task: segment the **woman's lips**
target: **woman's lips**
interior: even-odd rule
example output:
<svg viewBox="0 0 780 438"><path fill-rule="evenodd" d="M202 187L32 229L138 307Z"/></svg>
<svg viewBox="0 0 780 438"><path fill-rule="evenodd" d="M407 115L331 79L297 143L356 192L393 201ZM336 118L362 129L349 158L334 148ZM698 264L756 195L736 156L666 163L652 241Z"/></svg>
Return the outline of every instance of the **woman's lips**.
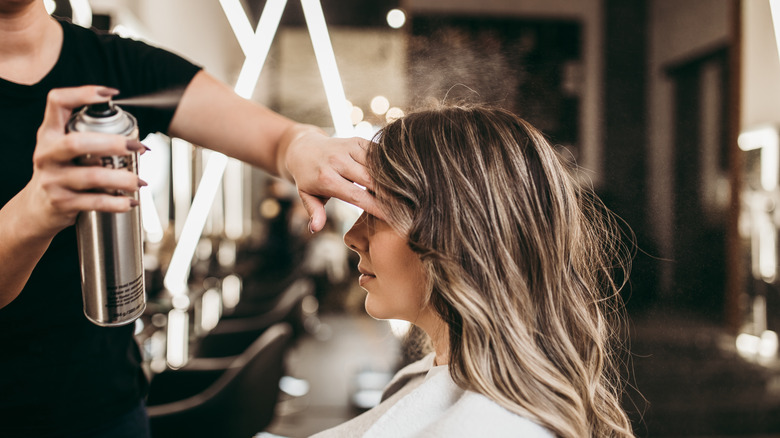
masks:
<svg viewBox="0 0 780 438"><path fill-rule="evenodd" d="M368 282L376 278L375 276L367 273L365 273L360 275L359 280L359 284L361 287L365 285Z"/></svg>

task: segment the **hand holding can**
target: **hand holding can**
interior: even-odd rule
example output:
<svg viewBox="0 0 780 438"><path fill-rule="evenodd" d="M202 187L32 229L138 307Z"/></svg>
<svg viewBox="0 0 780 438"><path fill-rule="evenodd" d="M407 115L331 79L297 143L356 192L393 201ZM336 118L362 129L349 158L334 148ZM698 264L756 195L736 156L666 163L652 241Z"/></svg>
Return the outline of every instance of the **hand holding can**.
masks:
<svg viewBox="0 0 780 438"><path fill-rule="evenodd" d="M121 190L108 189L108 194L115 196L130 196L130 207L128 211L117 212L90 210L80 212L76 221L84 307L85 314L90 321L101 326L118 326L133 322L145 310L145 295L141 225L137 190L127 193ZM67 125L67 132L74 133L111 134L125 137L128 147L138 145L138 126L134 117L109 101L86 106L72 116ZM138 171L138 151L115 155L109 155L88 153L77 157L74 161L81 166L114 170L119 169L127 171L137 177Z"/></svg>

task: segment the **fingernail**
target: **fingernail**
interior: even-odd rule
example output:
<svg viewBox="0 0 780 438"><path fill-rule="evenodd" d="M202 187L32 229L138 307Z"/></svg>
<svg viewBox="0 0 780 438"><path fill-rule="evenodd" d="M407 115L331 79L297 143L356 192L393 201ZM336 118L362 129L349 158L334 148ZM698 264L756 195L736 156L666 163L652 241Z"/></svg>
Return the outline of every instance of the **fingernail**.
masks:
<svg viewBox="0 0 780 438"><path fill-rule="evenodd" d="M148 186L148 183L143 180L139 178L138 181L138 188Z"/></svg>
<svg viewBox="0 0 780 438"><path fill-rule="evenodd" d="M139 205L139 201L135 199L130 199L130 207L135 207Z"/></svg>
<svg viewBox="0 0 780 438"><path fill-rule="evenodd" d="M127 140L126 147L129 151L138 152L142 150L150 151L151 149L146 146L142 143L137 140L133 139Z"/></svg>
<svg viewBox="0 0 780 438"><path fill-rule="evenodd" d="M311 234L314 234L314 231L312 227L312 220L311 218L308 224L308 228Z"/></svg>
<svg viewBox="0 0 780 438"><path fill-rule="evenodd" d="M107 87L101 87L103 88L99 88L97 92L99 96L106 97L111 97L116 95L119 94L119 90L113 88Z"/></svg>

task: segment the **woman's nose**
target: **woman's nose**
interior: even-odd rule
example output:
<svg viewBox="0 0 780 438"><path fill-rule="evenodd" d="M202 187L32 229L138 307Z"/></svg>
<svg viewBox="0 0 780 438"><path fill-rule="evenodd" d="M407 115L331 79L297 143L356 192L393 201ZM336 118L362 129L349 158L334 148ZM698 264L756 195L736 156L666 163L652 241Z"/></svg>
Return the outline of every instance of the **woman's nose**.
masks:
<svg viewBox="0 0 780 438"><path fill-rule="evenodd" d="M350 229L344 236L344 241L347 246L354 251L366 250L366 235L367 213L363 212Z"/></svg>

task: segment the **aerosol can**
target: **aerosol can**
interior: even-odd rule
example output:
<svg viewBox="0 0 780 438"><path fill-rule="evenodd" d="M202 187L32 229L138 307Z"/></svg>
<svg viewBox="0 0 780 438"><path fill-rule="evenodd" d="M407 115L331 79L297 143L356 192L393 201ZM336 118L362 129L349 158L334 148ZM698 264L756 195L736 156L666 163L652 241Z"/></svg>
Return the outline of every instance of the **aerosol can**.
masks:
<svg viewBox="0 0 780 438"><path fill-rule="evenodd" d="M140 209L136 204L126 213L109 213L94 211L83 211L78 216L76 222L84 312L90 321L100 326L119 326L131 323L143 313L146 305L144 277L142 238ZM94 132L116 134L137 140L139 135L136 118L111 102L105 102L84 107L73 115L67 125L67 132ZM138 173L138 153L134 152L127 155L115 156L96 156L86 155L79 158L77 164L87 166L103 166ZM138 201L138 195L135 191L132 195ZM123 193L113 193L117 195L130 195Z"/></svg>

